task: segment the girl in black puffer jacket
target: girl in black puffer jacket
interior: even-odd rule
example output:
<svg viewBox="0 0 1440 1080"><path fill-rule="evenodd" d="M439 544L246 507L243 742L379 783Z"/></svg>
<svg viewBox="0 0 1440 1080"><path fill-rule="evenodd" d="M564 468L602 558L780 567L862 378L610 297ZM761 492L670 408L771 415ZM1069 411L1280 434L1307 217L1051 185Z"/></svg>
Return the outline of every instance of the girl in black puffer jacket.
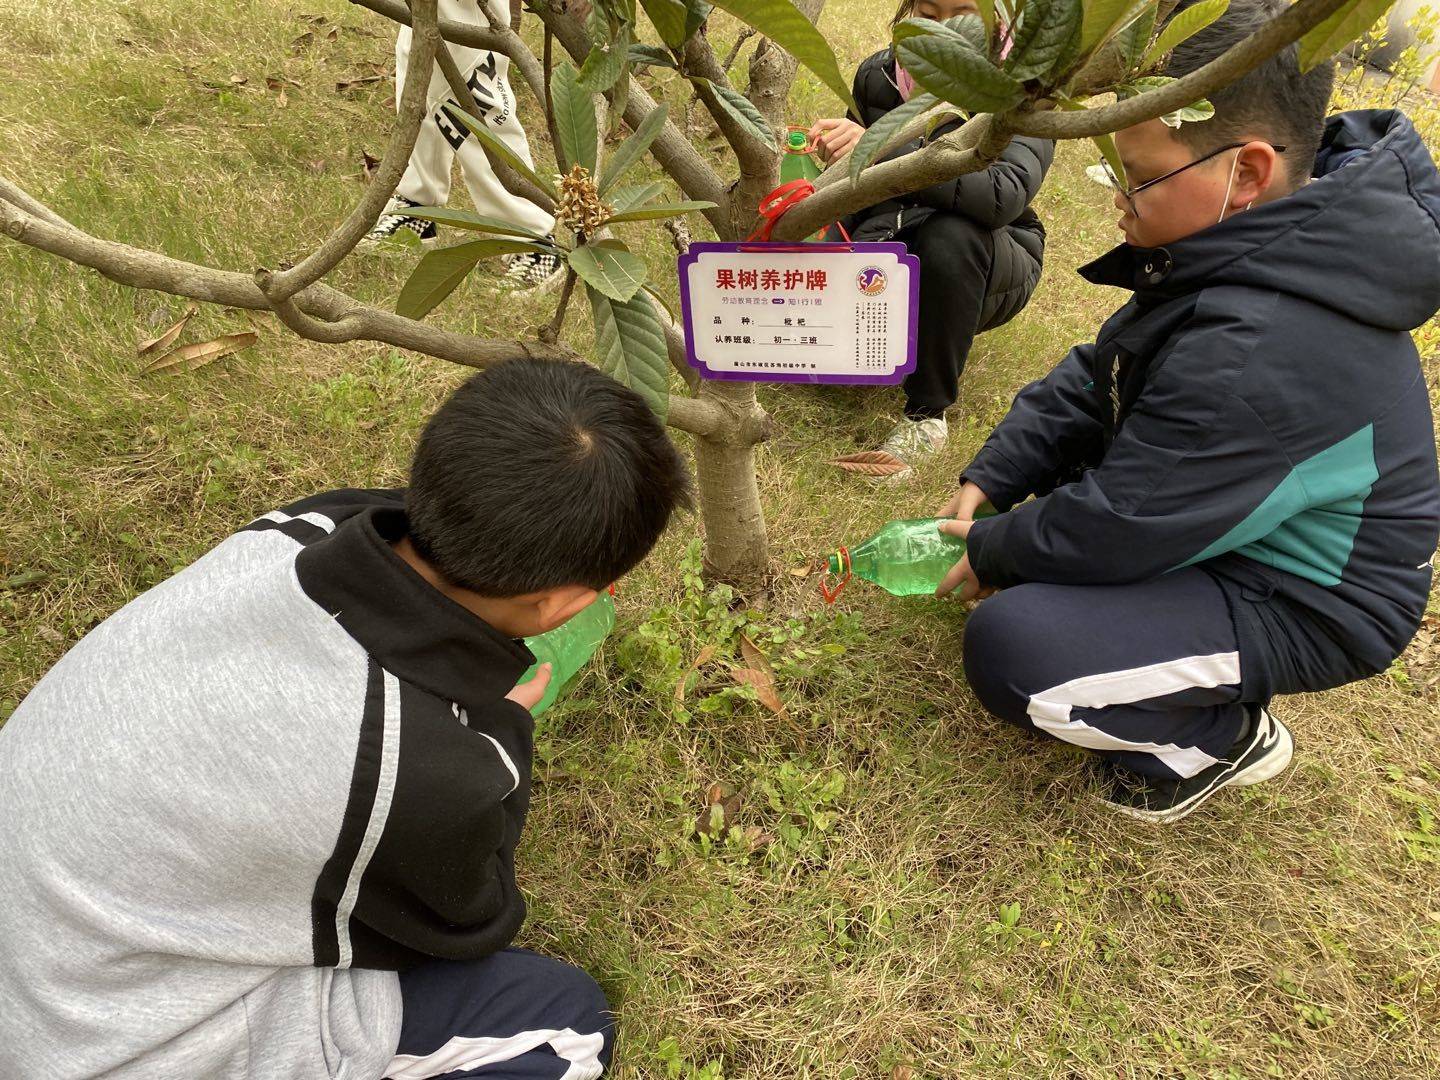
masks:
<svg viewBox="0 0 1440 1080"><path fill-rule="evenodd" d="M880 448L905 469L894 476L907 475L916 458L945 445L945 410L957 401L959 379L976 333L1007 323L1027 304L1041 273L1045 230L1030 205L1054 156L1053 141L1016 137L991 167L861 210L846 223L854 241L902 241L921 263L917 368L905 381L905 415ZM888 47L860 63L852 91L861 115L818 121L809 134L823 160L830 164L850 152L865 128L909 98L913 85ZM894 22L914 16L941 21L976 10L972 0L903 0ZM920 139L893 150L890 158L920 148ZM931 139L958 128L958 120L937 127Z"/></svg>

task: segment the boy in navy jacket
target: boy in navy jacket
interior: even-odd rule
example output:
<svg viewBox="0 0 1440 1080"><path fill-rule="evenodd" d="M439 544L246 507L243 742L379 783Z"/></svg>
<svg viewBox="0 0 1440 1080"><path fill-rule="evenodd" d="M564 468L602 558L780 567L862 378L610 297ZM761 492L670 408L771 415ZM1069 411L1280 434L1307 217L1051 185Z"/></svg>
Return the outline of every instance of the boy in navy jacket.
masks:
<svg viewBox="0 0 1440 1080"><path fill-rule="evenodd" d="M1325 65L1301 75L1293 46L1213 98L1215 117L1174 130L1155 120L1116 134L1127 177L1111 181L1126 243L1081 270L1089 281L1132 290L1132 299L1044 379L1025 388L964 474L942 529L968 539L968 554L940 587L968 599L1003 590L974 611L966 631L965 671L982 705L1001 718L1100 752L1108 801L1120 812L1151 821L1177 821L1222 787L1269 780L1291 761L1292 735L1265 707L1272 695L1333 688L1385 669L1411 639L1426 606L1440 514L1435 438L1426 386L1410 334L1440 308L1440 176L1412 124L1399 112L1359 112L1324 118L1334 73ZM1215 58L1284 9L1281 0L1233 0L1226 15L1176 50L1166 73L1181 77ZM1005 513L973 521L986 501Z"/></svg>

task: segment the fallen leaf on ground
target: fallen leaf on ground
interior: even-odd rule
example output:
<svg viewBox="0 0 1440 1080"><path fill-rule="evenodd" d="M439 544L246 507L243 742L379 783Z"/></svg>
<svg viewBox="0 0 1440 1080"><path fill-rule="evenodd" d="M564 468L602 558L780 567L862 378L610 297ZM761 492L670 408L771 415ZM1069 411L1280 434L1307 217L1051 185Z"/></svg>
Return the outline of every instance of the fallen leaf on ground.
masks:
<svg viewBox="0 0 1440 1080"><path fill-rule="evenodd" d="M259 338L253 330L226 335L206 342L194 343L176 349L148 365L144 370L146 374L167 370L195 370L225 356L254 344Z"/></svg>
<svg viewBox="0 0 1440 1080"><path fill-rule="evenodd" d="M688 678L713 658L716 651L714 645L706 645L700 652L693 663L682 674L675 688L674 699L677 704L682 704L686 698Z"/></svg>
<svg viewBox="0 0 1440 1080"><path fill-rule="evenodd" d="M809 576L814 571L811 566L791 568L788 573L793 577L802 578Z"/></svg>
<svg viewBox="0 0 1440 1080"><path fill-rule="evenodd" d="M372 179L378 168L380 161L367 152L362 150L362 172L363 178L367 183Z"/></svg>
<svg viewBox="0 0 1440 1080"><path fill-rule="evenodd" d="M336 92L346 92L360 86L377 83L385 78L381 75L363 75L335 82Z"/></svg>
<svg viewBox="0 0 1440 1080"><path fill-rule="evenodd" d="M738 684L751 686L755 690L757 698L763 705L778 717L787 718L786 710L778 695L772 667L762 651L746 635L741 635L741 651L747 666L731 668L731 678Z"/></svg>
<svg viewBox="0 0 1440 1080"><path fill-rule="evenodd" d="M163 351L169 348L179 336L189 321L198 312L198 307L194 304L187 306L180 319L159 335L142 343L137 346L137 356L143 356L155 350Z"/></svg>
<svg viewBox="0 0 1440 1080"><path fill-rule="evenodd" d="M859 452L842 456L832 460L831 464L843 470L873 476L891 475L907 468L905 464L884 451L875 450Z"/></svg>

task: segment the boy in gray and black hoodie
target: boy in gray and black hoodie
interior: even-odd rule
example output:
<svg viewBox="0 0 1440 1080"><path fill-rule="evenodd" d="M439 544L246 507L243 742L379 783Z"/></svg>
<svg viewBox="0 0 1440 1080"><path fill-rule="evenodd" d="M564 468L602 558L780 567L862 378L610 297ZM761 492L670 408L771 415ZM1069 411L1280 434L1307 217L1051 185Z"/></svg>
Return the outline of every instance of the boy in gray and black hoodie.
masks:
<svg viewBox="0 0 1440 1080"><path fill-rule="evenodd" d="M560 626L646 555L689 490L686 470L661 425L638 396L586 365L514 361L472 378L437 412L420 438L407 491L332 491L267 514L100 624L41 680L0 732L0 1049L0 1075L47 1077L417 1080L438 1075L594 1080L609 1059L610 1022L600 989L579 969L508 946L526 914L514 862L530 794L532 716L549 674L515 685L534 659L519 639Z"/></svg>

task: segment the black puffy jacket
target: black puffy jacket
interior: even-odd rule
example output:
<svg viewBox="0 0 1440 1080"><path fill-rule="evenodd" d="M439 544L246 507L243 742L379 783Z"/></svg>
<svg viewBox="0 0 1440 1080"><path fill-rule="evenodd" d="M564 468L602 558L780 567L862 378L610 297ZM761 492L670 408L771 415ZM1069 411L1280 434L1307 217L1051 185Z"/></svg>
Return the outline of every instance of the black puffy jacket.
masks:
<svg viewBox="0 0 1440 1080"><path fill-rule="evenodd" d="M899 231L918 225L933 213L943 210L958 213L991 230L1004 231L1015 244L997 243L981 326L991 326L1009 317L1033 291L1040 274L1045 238L1044 227L1030 206L1054 157L1054 143L1050 140L1015 137L991 167L888 200L854 214L845 224L856 241L882 241L892 239ZM854 80L852 92L860 113L850 117L867 128L903 102L895 78L896 62L892 48L886 48L861 61ZM919 138L890 152L885 161L919 149L925 142ZM958 128L959 120L940 125L930 136L931 140Z"/></svg>

